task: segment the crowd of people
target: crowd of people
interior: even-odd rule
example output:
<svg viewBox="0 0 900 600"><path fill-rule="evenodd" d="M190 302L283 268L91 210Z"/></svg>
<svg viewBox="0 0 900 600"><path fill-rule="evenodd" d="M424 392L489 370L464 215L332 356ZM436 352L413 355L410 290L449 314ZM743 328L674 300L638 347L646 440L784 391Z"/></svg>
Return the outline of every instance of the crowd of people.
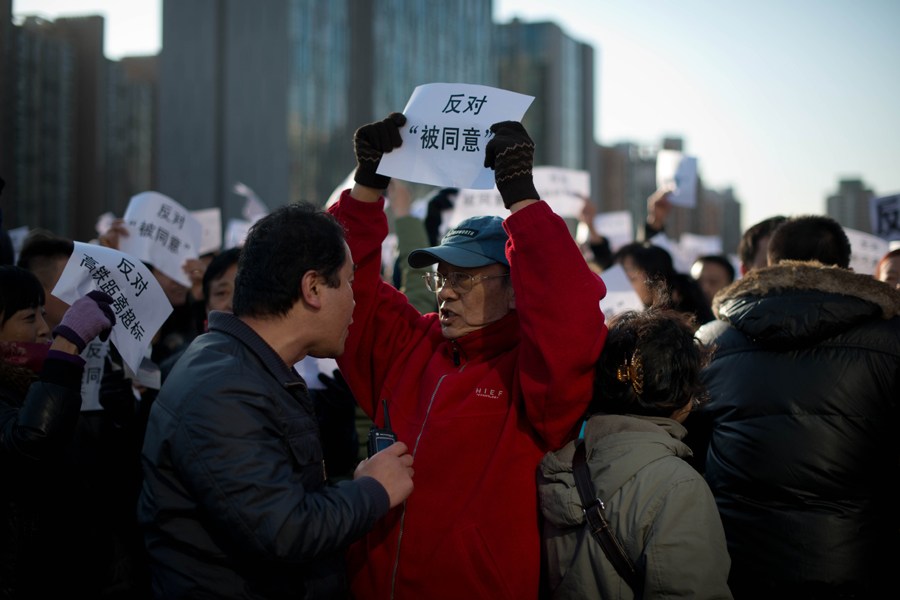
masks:
<svg viewBox="0 0 900 600"><path fill-rule="evenodd" d="M289 203L256 221L242 245L186 262L187 287L148 264L174 310L150 343L150 359L159 369L160 386L139 382L113 344L104 358L98 408L81 405L86 347L107 338L116 321L110 296L97 289L68 304L51 294L73 252L73 242L43 230L31 231L15 260L5 237L0 279L0 598L88 597L93 598L706 598L870 598L889 588L900 532L893 496L900 456L892 435L900 397L900 249L885 254L871 276L849 270L851 247L840 223L820 215L774 216L745 230L734 263L726 255L703 255L683 274L653 237L663 231L671 207L666 189L651 194L640 240L615 249L591 226L596 206L584 204L588 238L582 245L542 198L533 181L534 143L519 121L496 122L480 159L491 170L508 215L471 217L452 227L443 224L459 190L442 188L429 201L424 220L413 216L409 188L377 171L383 155L401 146L405 115L394 113L357 129L352 142L357 162L353 183L327 211L304 203ZM603 272L620 265L645 308L606 318L599 306L607 293ZM358 414L394 442L367 454L358 434ZM306 382L295 367L306 359L337 359L338 370ZM383 265L382 248L389 229L386 197L399 243L396 263ZM93 243L116 249L129 230L120 219Z"/></svg>

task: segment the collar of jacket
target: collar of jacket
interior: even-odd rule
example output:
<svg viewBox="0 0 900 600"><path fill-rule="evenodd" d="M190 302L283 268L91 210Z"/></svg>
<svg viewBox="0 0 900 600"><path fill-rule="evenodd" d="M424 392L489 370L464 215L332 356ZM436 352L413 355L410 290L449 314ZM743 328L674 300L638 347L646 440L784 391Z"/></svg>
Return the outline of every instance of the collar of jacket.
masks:
<svg viewBox="0 0 900 600"><path fill-rule="evenodd" d="M454 340L447 340L444 344L444 351L452 360L455 351L457 352L461 363L476 361L480 362L492 359L499 355L503 354L518 344L520 336L520 324L516 310L512 310L503 317L497 321Z"/></svg>
<svg viewBox="0 0 900 600"><path fill-rule="evenodd" d="M765 297L793 290L804 290L855 297L879 306L882 318L889 319L900 314L900 292L886 284L876 280L870 275L856 273L850 270L834 266L827 266L814 261L783 261L776 265L752 270L746 275L718 292L713 301L713 307L716 314L730 301L744 297Z"/></svg>
<svg viewBox="0 0 900 600"><path fill-rule="evenodd" d="M307 385L292 367L288 367L274 350L249 326L233 314L219 311L212 311L209 316L209 330L221 332L236 338L253 352L259 359L268 371L289 391L296 396L296 392L303 394L307 393Z"/></svg>

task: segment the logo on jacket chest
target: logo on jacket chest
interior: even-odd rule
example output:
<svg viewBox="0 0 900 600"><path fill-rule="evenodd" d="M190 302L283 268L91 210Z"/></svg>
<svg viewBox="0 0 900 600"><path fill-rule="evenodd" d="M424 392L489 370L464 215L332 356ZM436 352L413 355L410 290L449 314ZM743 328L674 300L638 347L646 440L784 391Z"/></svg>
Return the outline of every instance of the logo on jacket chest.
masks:
<svg viewBox="0 0 900 600"><path fill-rule="evenodd" d="M505 390L501 389L486 387L475 387L475 396L482 398L493 399L504 399L506 395Z"/></svg>

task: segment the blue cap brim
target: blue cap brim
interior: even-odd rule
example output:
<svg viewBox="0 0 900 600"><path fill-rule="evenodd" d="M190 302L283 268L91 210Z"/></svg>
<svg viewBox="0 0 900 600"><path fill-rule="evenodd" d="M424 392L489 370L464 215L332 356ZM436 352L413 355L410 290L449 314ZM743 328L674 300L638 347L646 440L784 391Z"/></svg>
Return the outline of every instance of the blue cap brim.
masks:
<svg viewBox="0 0 900 600"><path fill-rule="evenodd" d="M415 250L408 255L408 264L415 269L424 268L441 261L457 267L468 268L475 268L497 263L498 261L480 254L463 249L449 246L438 246Z"/></svg>

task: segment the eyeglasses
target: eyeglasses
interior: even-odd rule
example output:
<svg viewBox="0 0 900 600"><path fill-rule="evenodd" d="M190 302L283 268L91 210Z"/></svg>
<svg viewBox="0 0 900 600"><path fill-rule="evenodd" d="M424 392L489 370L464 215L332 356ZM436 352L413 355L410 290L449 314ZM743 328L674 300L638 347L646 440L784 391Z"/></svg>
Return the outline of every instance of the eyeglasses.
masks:
<svg viewBox="0 0 900 600"><path fill-rule="evenodd" d="M447 283L451 288L458 293L466 293L472 290L475 284L488 279L510 276L508 272L497 275L481 275L475 276L461 272L450 272L446 276L438 272L431 272L422 276L428 289L435 293L439 293Z"/></svg>

